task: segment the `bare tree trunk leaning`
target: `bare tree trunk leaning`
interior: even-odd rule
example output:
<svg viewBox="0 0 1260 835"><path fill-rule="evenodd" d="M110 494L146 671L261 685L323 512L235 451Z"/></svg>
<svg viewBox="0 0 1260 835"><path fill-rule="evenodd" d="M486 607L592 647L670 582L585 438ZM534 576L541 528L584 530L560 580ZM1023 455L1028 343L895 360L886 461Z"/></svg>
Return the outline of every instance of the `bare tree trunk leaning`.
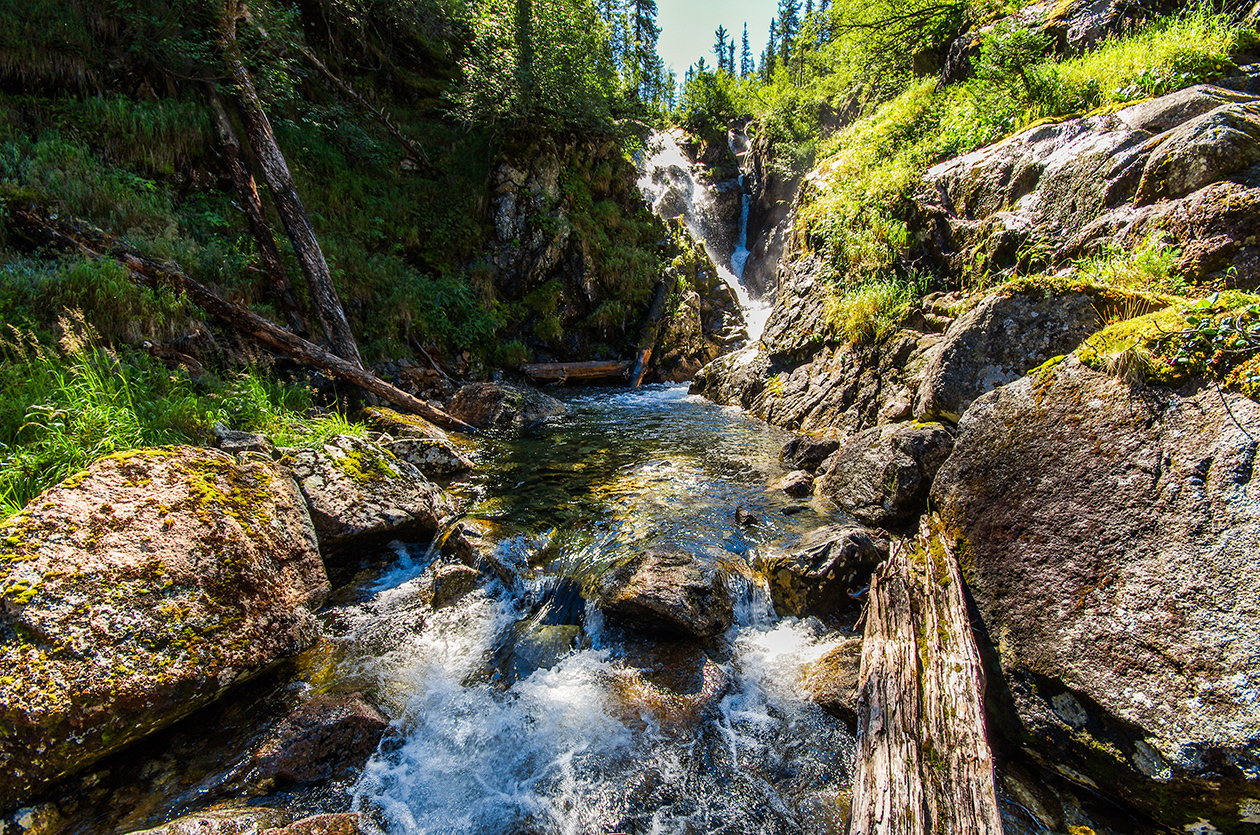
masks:
<svg viewBox="0 0 1260 835"><path fill-rule="evenodd" d="M226 0L219 39L223 57L237 88L241 113L249 139L309 286L312 302L327 338L334 352L350 363L362 368L362 362L328 267L309 219L295 187L289 170L243 60L235 35L237 21L244 15L245 5L241 0Z"/></svg>
<svg viewBox="0 0 1260 835"><path fill-rule="evenodd" d="M301 312L261 203L254 178L244 160L240 141L232 125L221 97L212 84L208 84L208 95L215 114L219 139L238 198L256 244L263 271L269 280L271 295L293 331L301 335L307 333L307 324Z"/></svg>
<svg viewBox="0 0 1260 835"><path fill-rule="evenodd" d="M244 307L222 298L172 265L162 263L109 241L97 230L79 228L70 223L50 220L25 209L8 206L8 219L11 225L32 243L80 253L92 257L113 257L127 268L132 279L152 288L165 287L184 294L199 307L231 329L304 364L318 368L379 397L406 412L423 417L445 428L472 434L476 432L475 428L378 378L369 372L279 327Z"/></svg>
<svg viewBox="0 0 1260 835"><path fill-rule="evenodd" d="M631 374L631 386L635 388L640 387L649 369L651 355L659 334L661 321L664 315L666 300L675 287L676 281L674 275L666 275L659 284L638 343L638 355Z"/></svg>
<svg viewBox="0 0 1260 835"><path fill-rule="evenodd" d="M943 832L976 835L1001 835L1002 827L996 800L992 756L986 735L983 703L984 675L968 614L957 559L945 537L924 528L912 557L907 547L898 547L872 580L860 671L858 768L854 783L850 835L932 835Z"/></svg>

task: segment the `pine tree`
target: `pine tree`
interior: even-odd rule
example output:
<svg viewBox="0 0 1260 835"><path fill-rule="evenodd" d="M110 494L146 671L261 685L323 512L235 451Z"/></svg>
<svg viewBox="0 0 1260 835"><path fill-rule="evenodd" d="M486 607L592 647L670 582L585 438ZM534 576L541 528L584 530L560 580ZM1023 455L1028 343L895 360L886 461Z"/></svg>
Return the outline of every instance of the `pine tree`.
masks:
<svg viewBox="0 0 1260 835"><path fill-rule="evenodd" d="M631 88L641 101L652 101L660 98L659 84L662 79L659 71L660 59L656 51L660 30L656 23L657 7L655 0L630 0L629 11L629 33L632 38L631 70L630 74Z"/></svg>
<svg viewBox="0 0 1260 835"><path fill-rule="evenodd" d="M800 26L800 0L780 0L778 17L779 33L781 38L779 51L782 61L787 64L791 53L793 40L799 32Z"/></svg>
<svg viewBox="0 0 1260 835"><path fill-rule="evenodd" d="M713 51L717 59L717 68L719 71L725 69L727 65L727 31L724 26L719 26L715 33L715 42L713 47Z"/></svg>
<svg viewBox="0 0 1260 835"><path fill-rule="evenodd" d="M766 49L762 54L760 72L763 82L769 83L773 77L778 55L778 20L775 18L771 20Z"/></svg>
<svg viewBox="0 0 1260 835"><path fill-rule="evenodd" d="M748 33L747 23L745 21L743 31L740 65L740 77L747 77L755 71L754 60L751 51Z"/></svg>

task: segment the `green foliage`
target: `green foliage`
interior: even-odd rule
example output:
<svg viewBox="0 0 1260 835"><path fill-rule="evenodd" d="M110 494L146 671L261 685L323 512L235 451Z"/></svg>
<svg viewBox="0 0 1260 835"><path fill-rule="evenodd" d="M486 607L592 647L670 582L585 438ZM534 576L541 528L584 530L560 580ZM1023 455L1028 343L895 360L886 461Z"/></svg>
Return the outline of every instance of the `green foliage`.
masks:
<svg viewBox="0 0 1260 835"><path fill-rule="evenodd" d="M851 344L880 341L896 332L914 304L923 294L931 280L915 274L905 278L890 273L870 278L855 286L843 290L828 284L825 302L825 316L829 331Z"/></svg>
<svg viewBox="0 0 1260 835"><path fill-rule="evenodd" d="M1092 284L1184 296L1190 288L1186 280L1176 273L1175 266L1181 251L1166 244L1162 236L1155 232L1131 252L1112 245L1097 255L1074 262L1080 279Z"/></svg>
<svg viewBox="0 0 1260 835"><path fill-rule="evenodd" d="M239 375L222 384L196 384L184 373L170 371L144 354L106 350L94 329L74 313L62 318L60 343L54 347L10 326L8 333L0 339L0 450L0 519L17 511L37 495L104 456L136 448L183 443L202 444L211 440L214 424L269 434L280 445L317 445L332 434L363 433L337 413L313 414L310 391L269 380L256 372Z"/></svg>

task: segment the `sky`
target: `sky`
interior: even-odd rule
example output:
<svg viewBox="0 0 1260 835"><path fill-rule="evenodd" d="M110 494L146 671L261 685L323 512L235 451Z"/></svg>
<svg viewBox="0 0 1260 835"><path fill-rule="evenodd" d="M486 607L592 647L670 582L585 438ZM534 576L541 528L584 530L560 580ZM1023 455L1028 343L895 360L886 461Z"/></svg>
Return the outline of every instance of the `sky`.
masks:
<svg viewBox="0 0 1260 835"><path fill-rule="evenodd" d="M710 67L716 60L712 50L715 41L714 33L719 25L724 26L736 38L736 61L738 66L743 25L746 20L754 60L758 61L765 46L770 22L777 12L777 0L658 0L658 25L662 28L657 50L667 67L672 66L680 80L689 66L702 56Z"/></svg>

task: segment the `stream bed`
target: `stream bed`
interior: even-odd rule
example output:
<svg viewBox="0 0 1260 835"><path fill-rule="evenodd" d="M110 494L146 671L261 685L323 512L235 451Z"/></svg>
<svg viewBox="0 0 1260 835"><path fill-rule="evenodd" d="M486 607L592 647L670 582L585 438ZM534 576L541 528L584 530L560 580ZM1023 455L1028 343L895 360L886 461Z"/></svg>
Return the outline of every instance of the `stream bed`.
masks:
<svg viewBox="0 0 1260 835"><path fill-rule="evenodd" d="M352 792L355 808L370 814L390 833L827 833L841 821L855 741L841 722L802 698L801 671L839 639L815 621L779 620L746 566L758 550L789 546L806 530L836 519L823 502L795 501L769 485L784 472L777 459L785 433L688 394L683 386L569 393L567 414L515 436L490 438L476 476L453 489L471 497L471 515L503 525L499 554L528 563L530 576L518 583L493 582L445 608L428 610L421 577L433 556L422 546L396 545L397 561L327 614L338 656L336 674L371 686L395 722ZM639 550L659 546L682 548L699 559L730 566L737 597L735 624L725 635L705 645L645 636L608 625L581 593L584 584ZM736 522L737 507L758 518L754 525Z"/></svg>

